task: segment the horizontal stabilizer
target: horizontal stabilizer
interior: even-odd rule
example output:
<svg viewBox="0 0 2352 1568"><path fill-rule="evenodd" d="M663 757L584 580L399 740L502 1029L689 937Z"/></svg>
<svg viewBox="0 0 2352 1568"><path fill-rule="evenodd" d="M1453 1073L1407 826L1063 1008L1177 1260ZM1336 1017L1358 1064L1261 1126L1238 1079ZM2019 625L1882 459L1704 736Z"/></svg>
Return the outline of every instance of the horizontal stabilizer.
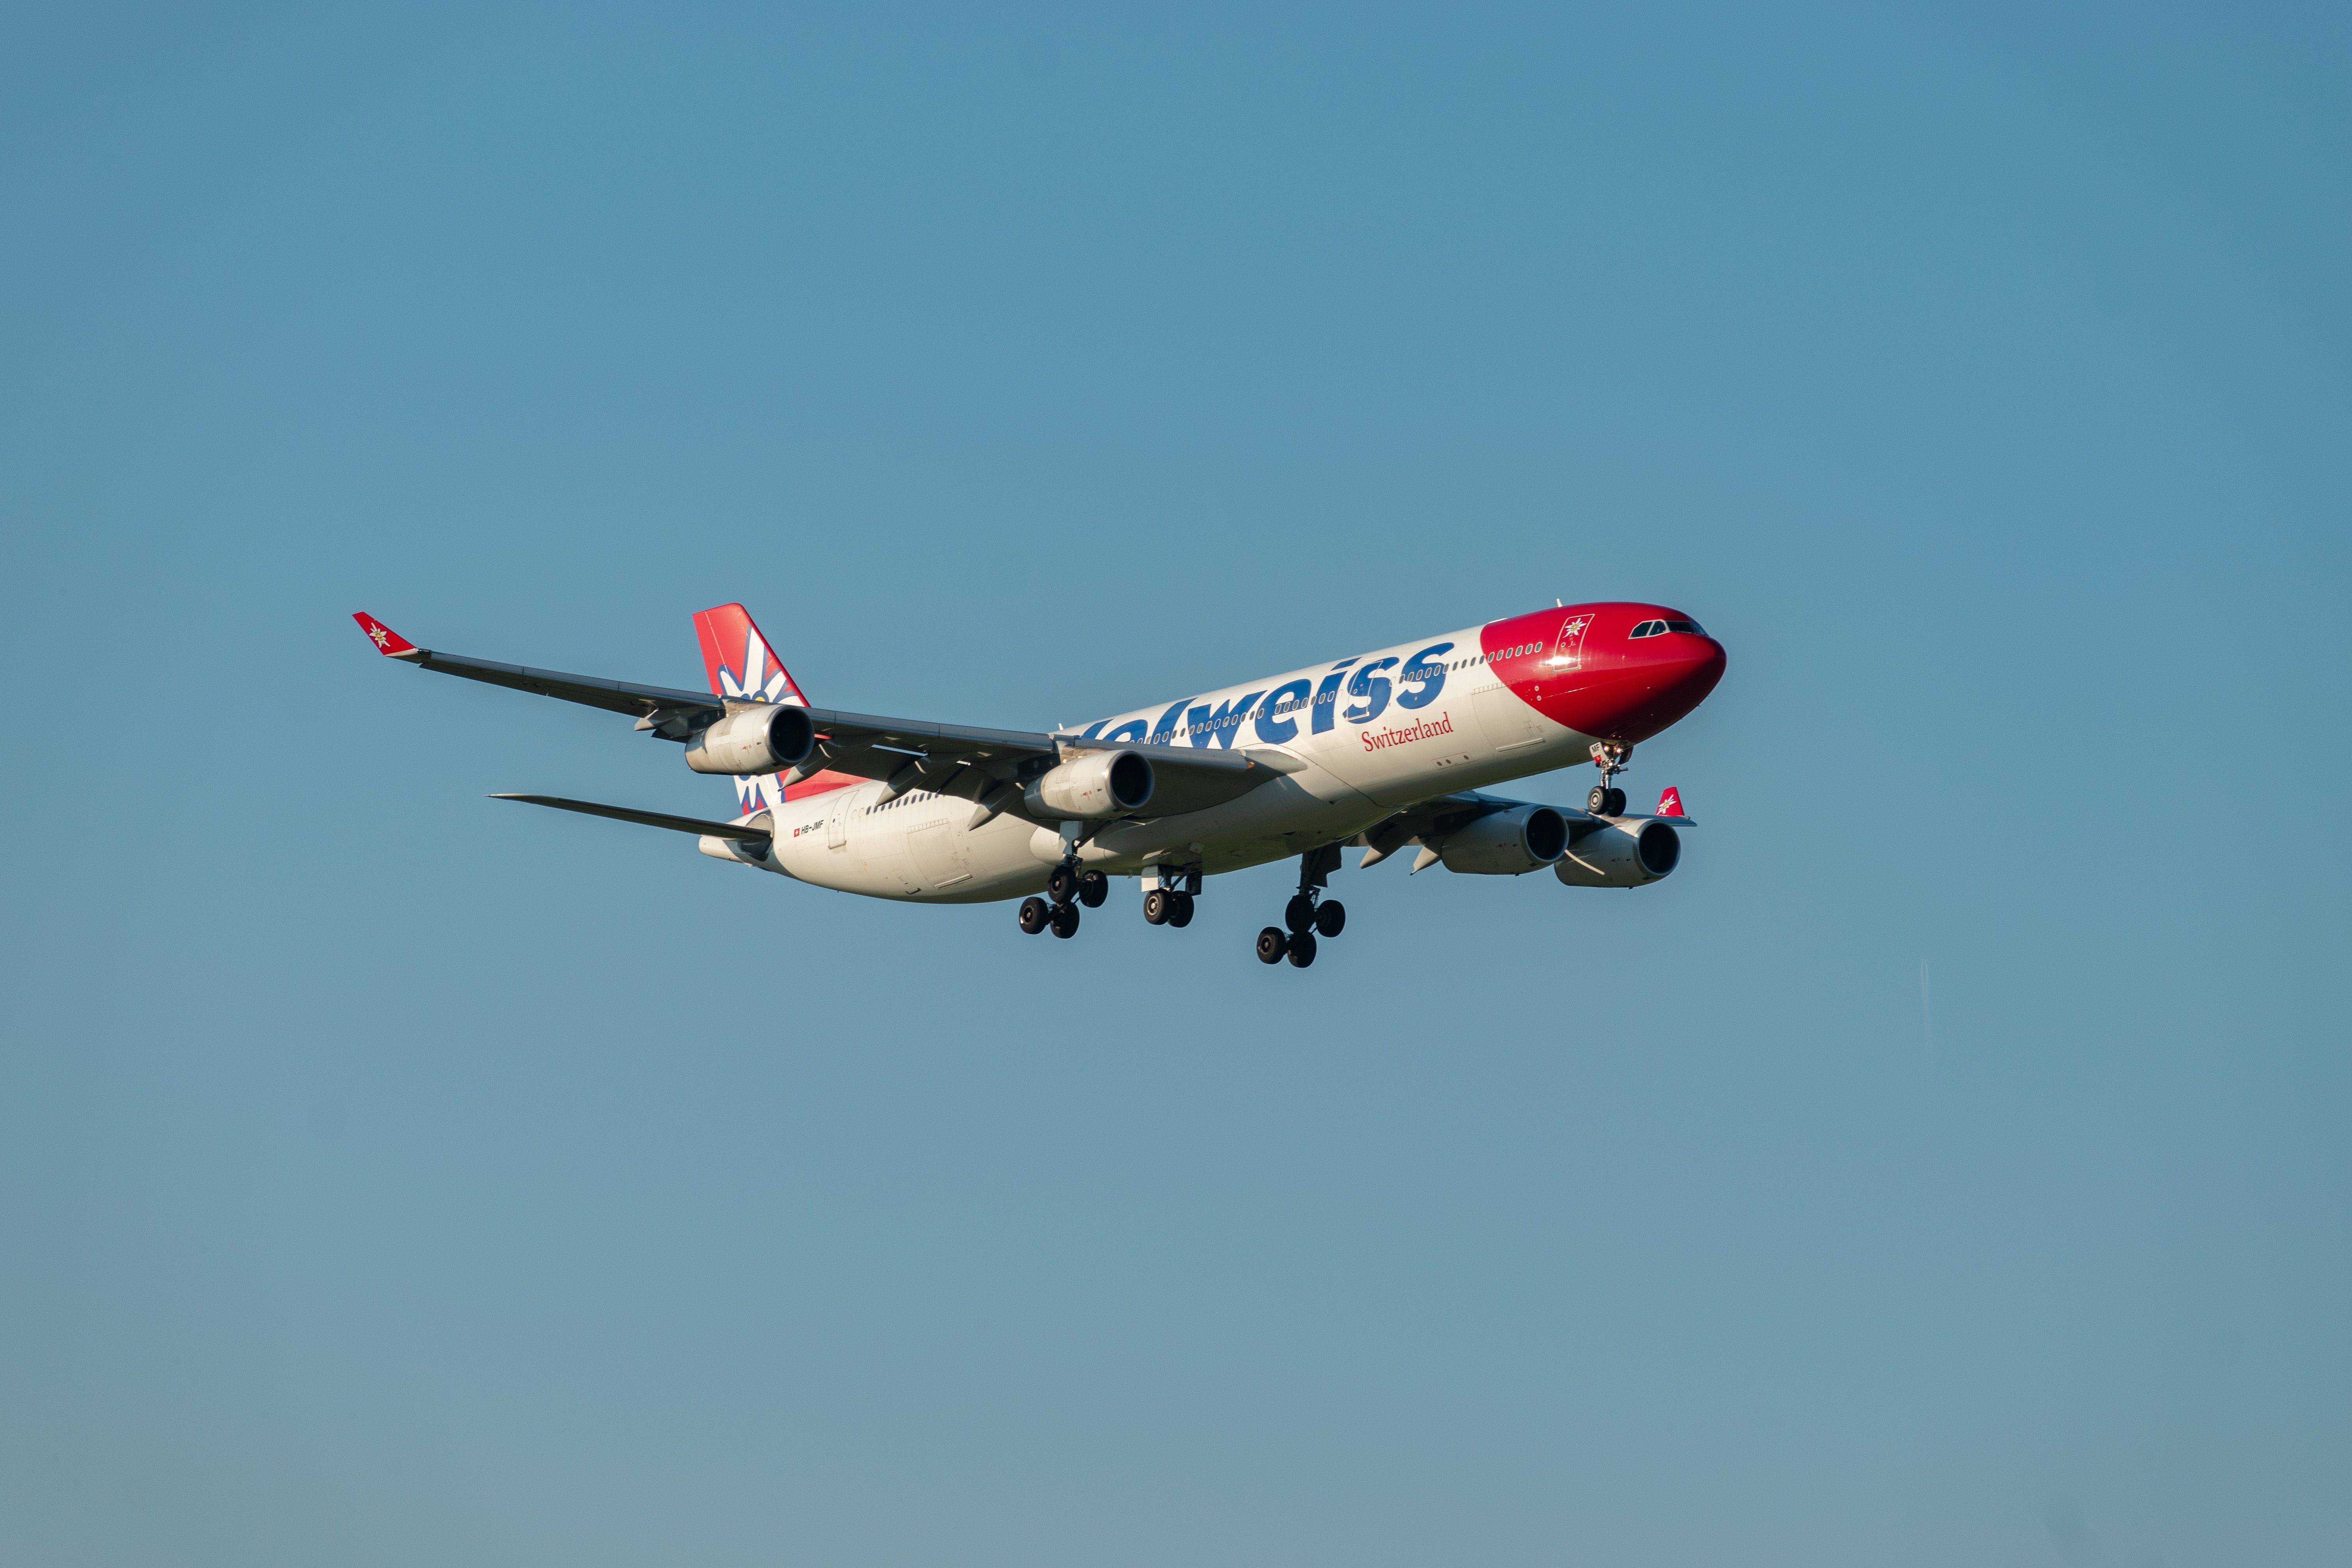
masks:
<svg viewBox="0 0 2352 1568"><path fill-rule="evenodd" d="M683 832L765 846L772 840L772 832L767 827L719 822L556 797L520 794L496 794L488 798L510 800Z"/></svg>

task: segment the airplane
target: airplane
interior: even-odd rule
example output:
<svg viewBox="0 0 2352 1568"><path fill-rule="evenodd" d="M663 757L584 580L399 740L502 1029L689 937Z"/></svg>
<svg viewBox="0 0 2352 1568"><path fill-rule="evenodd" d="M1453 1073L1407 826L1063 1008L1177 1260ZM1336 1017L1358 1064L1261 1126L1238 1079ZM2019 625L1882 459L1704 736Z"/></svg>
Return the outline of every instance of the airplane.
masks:
<svg viewBox="0 0 2352 1568"><path fill-rule="evenodd" d="M1615 779L1644 742L1696 710L1724 675L1727 651L1686 614L1651 603L1556 605L1050 731L1002 731L812 707L743 606L733 603L695 614L709 693L547 671L418 647L364 611L353 617L383 655L408 665L632 716L637 730L681 745L690 771L733 777L739 812L724 822L540 795L492 796L692 834L704 855L823 888L897 900L954 904L1017 900L1021 931L1074 937L1084 909L1103 905L1113 876L1139 878L1147 923L1185 927L1208 876L1297 858L1300 880L1279 924L1259 931L1255 956L1303 969L1345 928L1345 907L1327 893L1343 846L1362 847L1361 868L1413 847L1413 869L1512 876L1549 869L1567 887L1634 889L1664 879L1681 861L1680 830L1693 826L1675 787L1664 790L1656 811L1633 815ZM1487 793L1489 786L1590 761L1600 773L1581 811Z"/></svg>

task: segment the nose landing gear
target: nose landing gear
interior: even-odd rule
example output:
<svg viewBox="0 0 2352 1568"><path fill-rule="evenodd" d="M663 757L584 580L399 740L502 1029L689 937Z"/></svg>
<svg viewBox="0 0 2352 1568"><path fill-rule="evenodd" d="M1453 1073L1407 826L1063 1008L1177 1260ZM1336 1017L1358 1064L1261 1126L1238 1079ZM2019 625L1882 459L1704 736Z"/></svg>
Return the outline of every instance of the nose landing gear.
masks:
<svg viewBox="0 0 2352 1568"><path fill-rule="evenodd" d="M1594 816L1615 817L1624 816L1628 798L1623 789L1613 787L1613 775L1629 769L1632 748L1613 743L1595 742L1591 749L1595 765L1601 770L1601 783L1588 794L1588 810Z"/></svg>

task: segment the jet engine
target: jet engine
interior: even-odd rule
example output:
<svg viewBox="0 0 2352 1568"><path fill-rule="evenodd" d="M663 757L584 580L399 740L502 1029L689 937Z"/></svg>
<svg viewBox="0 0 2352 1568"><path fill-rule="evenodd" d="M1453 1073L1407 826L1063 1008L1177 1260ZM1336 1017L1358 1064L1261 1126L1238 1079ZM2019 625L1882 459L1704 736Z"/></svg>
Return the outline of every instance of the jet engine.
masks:
<svg viewBox="0 0 2352 1568"><path fill-rule="evenodd" d="M1549 806L1531 805L1487 815L1449 836L1439 848L1439 858L1449 871L1479 874L1520 874L1539 869L1559 860L1567 844L1568 827L1563 814Z"/></svg>
<svg viewBox="0 0 2352 1568"><path fill-rule="evenodd" d="M737 775L770 773L794 766L809 758L816 741L813 723L804 708L788 705L760 705L730 713L688 738L685 757L689 767L698 773Z"/></svg>
<svg viewBox="0 0 2352 1568"><path fill-rule="evenodd" d="M1030 813L1047 819L1100 819L1134 813L1148 804L1154 791L1154 773L1149 759L1132 751L1090 752L1056 766L1027 784L1024 794Z"/></svg>
<svg viewBox="0 0 2352 1568"><path fill-rule="evenodd" d="M1678 832L1666 822L1652 819L1609 822L1576 839L1555 866L1555 874L1563 884L1573 887L1633 888L1663 879L1677 867L1681 848Z"/></svg>

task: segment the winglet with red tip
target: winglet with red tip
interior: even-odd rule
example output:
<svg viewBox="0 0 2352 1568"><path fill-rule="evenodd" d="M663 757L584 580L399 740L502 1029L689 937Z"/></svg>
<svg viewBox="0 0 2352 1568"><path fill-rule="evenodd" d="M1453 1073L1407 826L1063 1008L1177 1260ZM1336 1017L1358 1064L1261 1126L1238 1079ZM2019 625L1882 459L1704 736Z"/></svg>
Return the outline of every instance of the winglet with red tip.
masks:
<svg viewBox="0 0 2352 1568"><path fill-rule="evenodd" d="M1669 785L1662 793L1656 810L1656 816L1662 818L1680 818L1685 815L1680 800L1678 787Z"/></svg>
<svg viewBox="0 0 2352 1568"><path fill-rule="evenodd" d="M382 653L392 658L415 655L420 651L413 645L367 613L358 611L352 617Z"/></svg>

